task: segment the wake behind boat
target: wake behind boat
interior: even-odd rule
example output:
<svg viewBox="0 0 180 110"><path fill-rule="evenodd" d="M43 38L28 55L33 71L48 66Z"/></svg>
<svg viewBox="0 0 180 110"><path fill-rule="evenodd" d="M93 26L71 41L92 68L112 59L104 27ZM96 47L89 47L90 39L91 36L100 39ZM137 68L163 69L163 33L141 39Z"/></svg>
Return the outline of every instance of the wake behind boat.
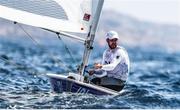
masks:
<svg viewBox="0 0 180 110"><path fill-rule="evenodd" d="M28 0L10 0L6 1L0 1L0 17L14 22L19 23L41 28L55 33L59 36L62 35L81 42L85 47L81 65L76 73L70 73L68 76L56 74L47 74L50 80L51 85L54 92L62 93L63 92L84 93L88 93L98 95L117 95L119 92L100 86L91 83L84 80L84 70L86 65L88 65L88 61L91 51L93 48L93 44L97 27L101 12L103 6L104 0L42 0L34 0L36 1ZM83 37L76 36L75 34L68 34L70 33L80 33ZM22 4L17 4L20 2Z"/></svg>

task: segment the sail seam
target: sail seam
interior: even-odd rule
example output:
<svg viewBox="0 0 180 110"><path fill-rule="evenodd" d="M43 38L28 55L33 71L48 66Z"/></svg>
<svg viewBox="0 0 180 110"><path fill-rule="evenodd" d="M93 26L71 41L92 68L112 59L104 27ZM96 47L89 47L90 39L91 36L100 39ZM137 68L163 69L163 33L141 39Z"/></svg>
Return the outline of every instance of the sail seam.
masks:
<svg viewBox="0 0 180 110"><path fill-rule="evenodd" d="M28 12L44 16L48 16L54 18L66 20L68 20L68 17L63 8L58 4L54 1L50 0L32 0L34 1L30 0L0 0L0 5L6 6L10 8L18 9L19 10Z"/></svg>

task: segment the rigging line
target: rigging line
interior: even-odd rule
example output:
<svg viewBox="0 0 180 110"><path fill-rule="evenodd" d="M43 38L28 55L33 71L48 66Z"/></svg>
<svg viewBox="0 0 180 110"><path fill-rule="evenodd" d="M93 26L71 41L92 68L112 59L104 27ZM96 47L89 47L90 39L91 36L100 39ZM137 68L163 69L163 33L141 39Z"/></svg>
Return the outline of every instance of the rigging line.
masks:
<svg viewBox="0 0 180 110"><path fill-rule="evenodd" d="M12 61L11 61L7 59L2 56L0 56L0 60L1 60L15 66L16 67L21 68L25 66L21 66Z"/></svg>
<svg viewBox="0 0 180 110"><path fill-rule="evenodd" d="M54 57L49 51L47 51L48 50L38 43L35 39L33 39L33 37L18 23L17 22L14 22L14 24L18 24L19 27L23 30L23 32L27 34L28 37L32 40L33 43L40 48L44 50L50 54L51 58L56 61L57 64L58 63L61 66L65 67L67 69L67 71L69 71L70 72L72 70L70 69L71 68L63 63L63 61L59 59L56 58L56 57ZM60 61L58 62L58 61ZM60 63L59 62L60 62Z"/></svg>
<svg viewBox="0 0 180 110"><path fill-rule="evenodd" d="M16 21L15 25L16 24L22 29L24 33L26 33L28 37L32 40L32 42L41 47L41 45L35 40L33 38L22 26L18 23Z"/></svg>
<svg viewBox="0 0 180 110"><path fill-rule="evenodd" d="M61 37L60 34L57 34L59 39L61 40L67 52L70 56L74 63L78 62L77 61L77 59L76 61L72 54L70 50Z"/></svg>

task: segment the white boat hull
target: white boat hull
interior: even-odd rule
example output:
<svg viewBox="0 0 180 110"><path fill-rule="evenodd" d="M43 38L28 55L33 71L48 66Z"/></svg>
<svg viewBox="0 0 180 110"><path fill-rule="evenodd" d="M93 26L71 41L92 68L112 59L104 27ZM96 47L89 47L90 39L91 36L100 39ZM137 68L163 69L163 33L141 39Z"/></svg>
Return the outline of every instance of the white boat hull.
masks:
<svg viewBox="0 0 180 110"><path fill-rule="evenodd" d="M117 95L120 93L118 92L101 86L93 85L95 84L86 83L75 79L71 79L67 77L69 76L54 74L47 74L48 78L49 77L51 85L53 91L57 93L67 92L78 93L88 94L101 95Z"/></svg>

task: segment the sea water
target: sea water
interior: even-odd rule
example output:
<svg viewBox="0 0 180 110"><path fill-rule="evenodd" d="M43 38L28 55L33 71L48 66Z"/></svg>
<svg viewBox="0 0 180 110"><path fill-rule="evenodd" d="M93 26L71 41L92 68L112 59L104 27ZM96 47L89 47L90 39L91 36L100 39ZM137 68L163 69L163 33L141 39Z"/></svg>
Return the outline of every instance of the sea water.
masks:
<svg viewBox="0 0 180 110"><path fill-rule="evenodd" d="M148 47L144 48L138 47L126 47L131 61L131 67L127 83L121 94L117 96L98 96L87 94L86 95L80 94L72 94L68 93L56 94L51 91L50 83L45 73L50 73L65 74L71 70L75 72L77 67L81 60L81 56L83 52L83 48L77 48L77 46L71 46L72 53L74 58L76 62L69 57L66 51L62 49L64 47L61 45L49 45L44 48L39 47L32 44L34 43L28 43L21 40L13 40L13 41L0 38L0 57L1 55L0 64L0 108L3 109L45 109L43 108L49 109L51 108L56 109L60 109L71 108L75 109L79 108L94 109L111 109L128 108L132 109L139 108L152 108L161 109L165 108L169 109L174 108L180 108L180 52L170 52L165 49L154 47ZM90 63L101 60L103 50L97 46L93 51L90 59Z"/></svg>

